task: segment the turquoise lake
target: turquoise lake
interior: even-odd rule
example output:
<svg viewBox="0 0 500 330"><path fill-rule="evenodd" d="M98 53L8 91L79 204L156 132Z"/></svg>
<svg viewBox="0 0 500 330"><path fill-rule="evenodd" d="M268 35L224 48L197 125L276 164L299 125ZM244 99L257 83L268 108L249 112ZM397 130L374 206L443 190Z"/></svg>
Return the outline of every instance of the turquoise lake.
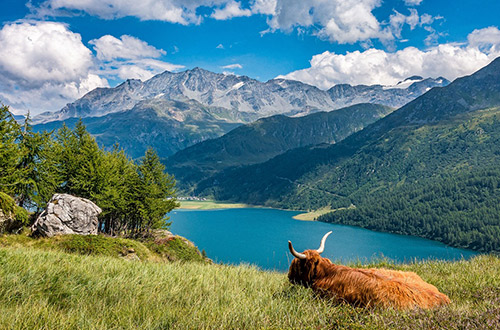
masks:
<svg viewBox="0 0 500 330"><path fill-rule="evenodd" d="M324 234L329 231L334 231L327 240L323 255L335 262L364 261L374 258L386 257L398 262L427 259L438 259L453 260L472 257L477 252L449 247L439 242L408 236L377 232L355 227L317 222L296 220L292 218L297 212L272 209L249 208L239 209L205 210L176 210L170 213L171 232L183 236L194 242L200 250L204 250L212 260L229 264L238 264L242 263L253 264L263 269L270 270L287 271L293 257L289 253L287 241L291 240L296 250L300 252L306 249L317 249Z"/></svg>

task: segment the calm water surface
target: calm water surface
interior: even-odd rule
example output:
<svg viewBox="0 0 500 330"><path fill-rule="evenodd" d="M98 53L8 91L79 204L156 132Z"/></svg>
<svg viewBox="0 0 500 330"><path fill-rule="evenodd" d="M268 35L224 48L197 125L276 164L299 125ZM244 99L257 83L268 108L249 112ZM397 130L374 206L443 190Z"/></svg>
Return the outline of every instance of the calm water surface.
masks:
<svg viewBox="0 0 500 330"><path fill-rule="evenodd" d="M300 252L306 249L317 249L323 235L332 229L332 235L327 239L323 256L338 262L344 262L360 260L364 261L383 256L399 262L426 259L442 259L451 260L471 257L477 253L469 250L452 248L434 241L407 236L376 232L360 228L319 222L299 221L291 218L299 212L270 209L248 208L240 209L206 210L176 210L170 214L172 225L170 229L173 233L183 236L194 242L200 250L205 250L208 256L216 262L235 264L245 263L254 264L264 269L287 271L292 258L288 250L287 240L291 240L296 250Z"/></svg>

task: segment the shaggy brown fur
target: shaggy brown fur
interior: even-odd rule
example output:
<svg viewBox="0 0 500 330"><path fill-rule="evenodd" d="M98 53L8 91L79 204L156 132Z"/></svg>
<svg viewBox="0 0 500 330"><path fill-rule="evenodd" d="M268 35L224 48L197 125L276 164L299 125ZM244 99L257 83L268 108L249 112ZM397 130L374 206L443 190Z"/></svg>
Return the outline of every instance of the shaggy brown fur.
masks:
<svg viewBox="0 0 500 330"><path fill-rule="evenodd" d="M399 309L424 308L432 308L450 303L449 298L434 286L422 280L416 273L382 269L359 269L333 264L329 259L320 257L319 253L314 250L305 250L306 259L295 258L292 262L288 275L290 282L308 287L323 295L358 306L369 307L373 306L386 307L393 307Z"/></svg>

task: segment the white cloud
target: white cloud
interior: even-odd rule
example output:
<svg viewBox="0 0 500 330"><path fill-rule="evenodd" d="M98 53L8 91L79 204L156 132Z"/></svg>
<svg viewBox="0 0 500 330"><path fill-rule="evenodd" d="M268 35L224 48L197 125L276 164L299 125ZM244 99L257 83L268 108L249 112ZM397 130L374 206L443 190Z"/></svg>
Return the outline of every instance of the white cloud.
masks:
<svg viewBox="0 0 500 330"><path fill-rule="evenodd" d="M271 19L268 21L271 31L281 30L290 31L297 27L304 27L314 29L320 29L313 33L319 36L328 39L333 42L344 43L354 43L360 41L372 39L388 40L393 38L390 32L386 29L382 29L379 22L372 12L373 10L381 5L381 0L332 0L328 1L320 0L301 1L291 0L276 0L275 12Z"/></svg>
<svg viewBox="0 0 500 330"><path fill-rule="evenodd" d="M147 57L156 58L166 54L165 50L158 49L139 39L128 35L123 35L118 39L110 35L106 35L88 42L92 45L97 54L97 59L107 61L115 59L135 59Z"/></svg>
<svg viewBox="0 0 500 330"><path fill-rule="evenodd" d="M430 26L434 21L443 17L437 16L435 17L428 14L419 15L417 10L413 8L409 8L410 14L408 15L404 15L395 10L394 9L394 14L390 15L389 22L390 29L392 33L396 38L400 39L402 30L404 25L409 25L410 29L413 30L418 26L422 27L429 32L437 36L436 31Z"/></svg>
<svg viewBox="0 0 500 330"><path fill-rule="evenodd" d="M405 4L408 6L416 6L420 5L423 0L404 0Z"/></svg>
<svg viewBox="0 0 500 330"><path fill-rule="evenodd" d="M224 49L225 48L223 44L220 44L216 46L216 49Z"/></svg>
<svg viewBox="0 0 500 330"><path fill-rule="evenodd" d="M85 13L105 19L113 19L127 17L127 16L136 17L142 20L157 20L186 25L191 24L198 24L202 21L202 17L196 11L201 7L206 7L215 9L217 19L227 19L235 16L249 16L250 11L241 9L240 3L233 0L143 0L139 1L135 0L86 0L82 1L68 0L47 0L38 6L31 6L32 11L36 17L49 17L71 15L77 15L81 13Z"/></svg>
<svg viewBox="0 0 500 330"><path fill-rule="evenodd" d="M242 9L240 3L236 2L234 1L235 0L227 2L222 8L216 8L211 17L217 20L226 20L235 17L247 17L252 15L252 12L248 9Z"/></svg>
<svg viewBox="0 0 500 330"><path fill-rule="evenodd" d="M113 75L117 75L121 79L135 79L146 80L151 78L155 75L165 71L175 71L184 68L184 65L179 65L148 58L122 63L118 63L118 70L113 70L108 74ZM117 63L112 64L116 65Z"/></svg>
<svg viewBox="0 0 500 330"><path fill-rule="evenodd" d="M220 68L227 69L241 69L244 67L240 64L236 63L235 64L231 64L223 66Z"/></svg>
<svg viewBox="0 0 500 330"><path fill-rule="evenodd" d="M81 36L68 30L64 24L52 22L23 22L4 25L0 32L0 79L1 101L12 106L15 110L24 111L31 109L34 114L46 110L53 110L81 96L95 87L107 85L107 81L90 72L93 63L92 52L81 42Z"/></svg>
<svg viewBox="0 0 500 330"><path fill-rule="evenodd" d="M500 52L500 30L496 27L489 27L483 29L475 30L470 34L468 36L468 42L471 47L476 47L483 50L491 52Z"/></svg>
<svg viewBox="0 0 500 330"><path fill-rule="evenodd" d="M471 33L466 44L442 44L424 51L411 47L392 53L372 48L362 52L349 52L344 55L326 51L313 57L310 62L311 67L306 69L296 71L280 77L297 80L326 89L340 83L348 83L354 85L363 84L370 85L374 84L391 85L395 84L399 81L413 75L418 75L426 77L434 77L443 76L451 80L464 75L470 74L484 66L500 55L500 30L494 26L484 29L476 30Z"/></svg>
<svg viewBox="0 0 500 330"><path fill-rule="evenodd" d="M271 15L275 15L276 10L277 0L255 0L252 6L252 12L258 14Z"/></svg>
<svg viewBox="0 0 500 330"><path fill-rule="evenodd" d="M89 41L96 52L96 56L100 63L101 68L98 73L112 79L135 79L146 80L166 70L173 71L183 68L185 66L172 64L155 59L167 54L164 50L155 48L144 41L129 35L123 35L119 38L109 35L103 37Z"/></svg>
<svg viewBox="0 0 500 330"><path fill-rule="evenodd" d="M307 32L330 41L342 44L360 42L362 46L366 48L370 46L373 39L379 39L383 44L392 46L394 39L402 39L401 32L406 23L412 30L418 27L430 26L435 20L442 17L434 17L425 13L420 16L415 8L408 8L409 16L396 11L385 20L379 21L372 12L382 5L383 0L310 0L306 1L288 0L257 0L252 7L252 12L266 14L271 16L268 20L269 29L261 32L263 34L280 30L288 32L296 30L298 34ZM412 0L413 6L418 4L423 0Z"/></svg>
<svg viewBox="0 0 500 330"><path fill-rule="evenodd" d="M372 39L378 39L384 43L391 41L395 36L385 21L379 21L372 12L383 4L383 0L224 0L84 0L80 1L70 0L45 0L40 5L27 4L31 9L33 16L39 18L86 14L106 19L115 19L129 16L136 17L142 20L157 20L186 25L191 24L200 24L206 16L218 20L226 20L236 17L246 17L257 14L269 16L267 21L269 28L261 34L279 30L289 32L295 29L300 32L307 32L330 41L343 44L361 42L369 45ZM409 24L415 27L419 18L413 14L405 18L403 24ZM406 4L412 6L418 5L423 0L405 0ZM397 16L394 21L403 19ZM396 37L401 38L398 33Z"/></svg>
<svg viewBox="0 0 500 330"><path fill-rule="evenodd" d="M145 80L160 72L178 70L184 66L164 62L158 59L167 52L156 48L137 38L125 35L118 38L107 35L89 42L96 52L96 56L83 44L80 35L69 30L67 26L61 23L53 22L25 21L5 25L0 31L0 102L7 104L17 113L26 113L29 109L32 114L61 109L67 102L72 102L95 88L108 86L108 79L126 79L133 78Z"/></svg>
<svg viewBox="0 0 500 330"><path fill-rule="evenodd" d="M62 23L44 22L30 23L26 22L6 25L0 31L0 67L4 76L16 78L16 80L27 86L36 86L47 81L62 83L75 80L84 76L92 64L92 55L89 49L84 46L81 41L81 36L70 31Z"/></svg>

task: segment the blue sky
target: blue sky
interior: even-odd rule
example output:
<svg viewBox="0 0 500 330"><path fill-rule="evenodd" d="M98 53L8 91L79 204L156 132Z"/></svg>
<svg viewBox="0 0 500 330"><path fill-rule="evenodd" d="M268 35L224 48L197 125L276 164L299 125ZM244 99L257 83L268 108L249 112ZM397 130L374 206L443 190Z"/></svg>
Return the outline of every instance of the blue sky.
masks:
<svg viewBox="0 0 500 330"><path fill-rule="evenodd" d="M500 1L496 0L384 0L252 0L248 1L226 0L30 0L1 0L0 5L0 101L18 113L58 110L96 87L114 86L127 78L146 79L164 70L179 71L198 66L212 71L245 75L263 81L280 76L305 82L326 89L338 83L391 85L411 75L455 78L475 71L500 55Z"/></svg>

